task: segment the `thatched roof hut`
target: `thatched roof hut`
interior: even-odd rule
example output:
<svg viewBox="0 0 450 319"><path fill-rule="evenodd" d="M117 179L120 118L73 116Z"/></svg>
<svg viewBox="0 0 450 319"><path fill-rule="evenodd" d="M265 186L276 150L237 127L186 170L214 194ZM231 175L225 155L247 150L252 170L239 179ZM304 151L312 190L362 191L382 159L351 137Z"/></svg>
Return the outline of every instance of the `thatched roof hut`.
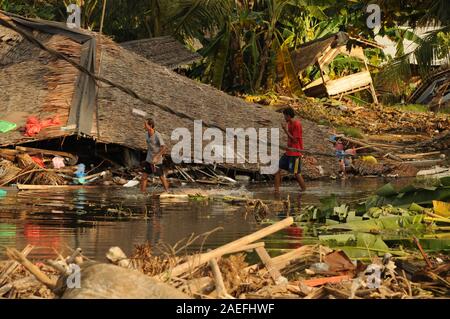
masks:
<svg viewBox="0 0 450 319"><path fill-rule="evenodd" d="M202 58L198 53L189 50L174 38L170 36L163 36L154 38L144 39L120 43L121 46L142 56L157 64L164 66L172 70L194 63Z"/></svg>
<svg viewBox="0 0 450 319"><path fill-rule="evenodd" d="M164 104L179 113L224 127L237 128L279 127L283 117L278 113L229 95L210 86L191 80L130 51L125 49L108 38L83 30L68 30L64 24L26 19L11 15L12 23L21 29L29 32L45 46L62 53L85 66L89 66L89 56L94 56L95 63L90 66L97 74L132 91L140 96L141 100L110 85L98 82L98 89L93 93L88 80L82 81L84 74L69 63L37 47L18 33L5 26L4 20L0 14L0 85L3 94L0 103L0 119L15 122L19 127L24 125L27 116L34 115L42 119L57 115L62 123L60 127L49 127L32 137L26 137L18 130L0 134L0 146L12 145L75 135L82 135L106 144L116 144L138 150L146 150L145 134L143 128L143 118L134 111L139 110L156 119L157 126L170 148L175 142L171 140L172 129L180 127L193 131L193 122L185 117L175 115L158 107ZM329 136L311 122L303 121L305 133L305 146L308 150L332 154L332 149L326 141ZM322 167L328 172L335 166L333 158L319 156ZM97 40L94 54L88 53L93 40ZM93 95L95 99L94 103L87 103ZM145 103L142 99L156 103Z"/></svg>

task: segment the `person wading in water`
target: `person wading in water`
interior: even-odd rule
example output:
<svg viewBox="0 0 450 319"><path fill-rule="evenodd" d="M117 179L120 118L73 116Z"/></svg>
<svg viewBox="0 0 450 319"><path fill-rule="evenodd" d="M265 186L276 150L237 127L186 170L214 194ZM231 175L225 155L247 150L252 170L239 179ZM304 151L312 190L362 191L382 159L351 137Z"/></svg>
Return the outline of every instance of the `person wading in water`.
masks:
<svg viewBox="0 0 450 319"><path fill-rule="evenodd" d="M279 193L279 189L281 182L281 169L293 174L303 192L307 189L303 178L301 174L301 159L302 155L299 151L287 150L284 155L280 158L278 171L275 175L275 193ZM282 123L282 128L288 136L288 148L299 150L303 150L302 126L299 120L294 120L295 114L294 110L292 108L288 108L282 111L286 122L287 123Z"/></svg>
<svg viewBox="0 0 450 319"><path fill-rule="evenodd" d="M153 119L147 119L144 124L146 132L146 139L148 147L146 159L143 168L143 173L141 181L141 191L146 193L147 187L149 174L155 175L159 177L166 192L170 191L169 190L169 184L165 176L164 169L163 161L163 157L167 150L167 148L161 135L158 131L155 130L155 124Z"/></svg>

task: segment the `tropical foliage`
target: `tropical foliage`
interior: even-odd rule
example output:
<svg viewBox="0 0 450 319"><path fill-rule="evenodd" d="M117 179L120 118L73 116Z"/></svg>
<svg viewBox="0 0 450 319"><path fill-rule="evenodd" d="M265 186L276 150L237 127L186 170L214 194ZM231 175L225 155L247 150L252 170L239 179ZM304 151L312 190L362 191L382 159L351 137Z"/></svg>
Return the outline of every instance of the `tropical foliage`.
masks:
<svg viewBox="0 0 450 319"><path fill-rule="evenodd" d="M66 4L75 2L82 7L83 27L98 31L101 23L102 7L106 1L106 14L103 31L119 42L149 37L172 35L192 48L198 49L205 59L191 69L188 75L222 89L233 92L266 92L280 88L301 95L301 85L311 81L320 76L315 67L309 67L300 77L295 73L289 53L303 43L340 31L345 31L353 35L372 39L376 36L366 25L366 6L369 1L343 0L142 0L0 0L0 9L27 16L63 21L67 18ZM448 55L450 43L449 14L446 0L378 0L383 16L379 35L389 37L397 43L397 53L379 75L382 83L394 84L403 89L413 73L410 66L411 55L418 62L420 74L424 75L431 70L433 57L444 58ZM339 56L330 67L330 77L341 76L353 72L361 67L361 63L345 56ZM371 67L376 72L386 58L380 49L371 49L366 52ZM421 39L414 33L415 27L432 25L437 28ZM415 42L419 45L413 52L405 54L404 38ZM411 28L399 28L406 25Z"/></svg>

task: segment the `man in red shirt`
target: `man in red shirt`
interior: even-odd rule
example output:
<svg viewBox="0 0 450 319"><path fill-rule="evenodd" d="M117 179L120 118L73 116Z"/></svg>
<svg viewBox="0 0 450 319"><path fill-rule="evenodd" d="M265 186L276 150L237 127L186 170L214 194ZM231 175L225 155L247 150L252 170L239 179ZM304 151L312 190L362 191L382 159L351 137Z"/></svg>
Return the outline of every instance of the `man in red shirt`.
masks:
<svg viewBox="0 0 450 319"><path fill-rule="evenodd" d="M283 129L288 136L288 149L282 157L280 158L279 165L280 170L275 174L275 192L279 194L279 189L281 182L281 169L293 173L303 192L307 189L303 178L301 174L301 160L302 154L297 150L303 150L302 126L299 120L294 120L295 114L294 110L292 108L288 108L282 111L286 122L282 124Z"/></svg>

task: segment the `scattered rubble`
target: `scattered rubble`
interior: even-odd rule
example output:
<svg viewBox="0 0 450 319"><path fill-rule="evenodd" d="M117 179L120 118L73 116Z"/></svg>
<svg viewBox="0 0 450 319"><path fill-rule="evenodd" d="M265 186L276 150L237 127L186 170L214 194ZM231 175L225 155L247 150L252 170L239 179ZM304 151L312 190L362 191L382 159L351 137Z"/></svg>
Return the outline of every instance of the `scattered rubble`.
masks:
<svg viewBox="0 0 450 319"><path fill-rule="evenodd" d="M105 255L110 264L95 263L84 257L80 248L76 250L69 257L31 263L27 257L34 247L28 246L21 252L8 248L7 253L11 260L0 262L0 297L9 298L190 298L258 299L263 298L326 299L394 299L425 299L439 297L449 297L450 279L449 256L440 252L449 250L448 240L449 208L447 201L450 197L448 179L443 178L438 185L434 182L434 191L429 193L430 186L411 185L397 191L387 184L354 211L350 206L337 204L334 200L324 200L321 208L306 208L299 214L272 223L268 218L273 207L258 200L239 200L254 217L267 225L256 232L209 251L187 254L188 247L198 240L205 242L208 236L219 229L197 236L193 235L171 246L164 244L153 246L146 244L136 246L133 254L129 257L118 247L112 247ZM287 228L310 227L312 221L320 232L317 243L305 244L293 250L285 250L280 254L270 253L262 239ZM74 275L75 264L81 268L82 289L74 289L67 279ZM292 209L287 203L281 202L281 209L288 212ZM138 282L140 287L128 289L129 284ZM248 263L257 256L261 260L257 263Z"/></svg>

